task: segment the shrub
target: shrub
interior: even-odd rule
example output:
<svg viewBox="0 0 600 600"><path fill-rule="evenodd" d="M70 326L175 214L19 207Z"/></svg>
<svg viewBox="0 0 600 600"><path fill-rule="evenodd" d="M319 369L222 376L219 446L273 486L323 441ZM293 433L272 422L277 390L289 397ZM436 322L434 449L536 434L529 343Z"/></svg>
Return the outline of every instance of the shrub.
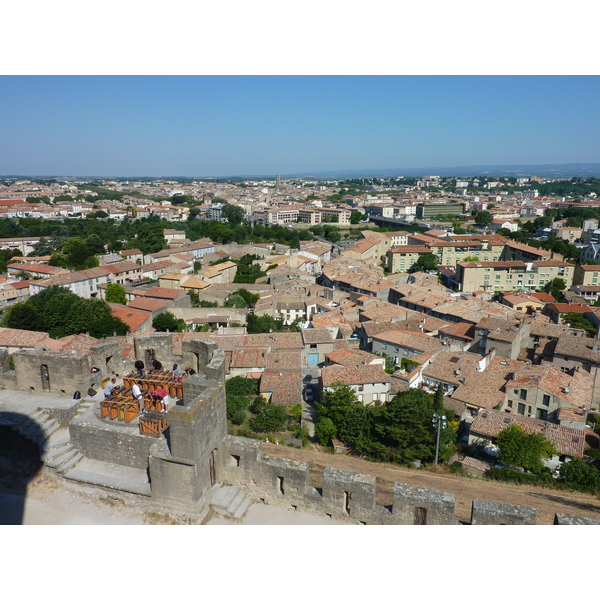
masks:
<svg viewBox="0 0 600 600"><path fill-rule="evenodd" d="M462 465L459 461L455 461L450 465L450 469L453 474L457 474L461 473L462 469Z"/></svg>
<svg viewBox="0 0 600 600"><path fill-rule="evenodd" d="M250 410L255 414L264 406L266 405L266 401L262 396L258 396L253 400L252 401L250 405Z"/></svg>
<svg viewBox="0 0 600 600"><path fill-rule="evenodd" d="M550 483L550 484L554 483L552 476L549 471L544 473L536 474L530 474L497 467L491 467L488 473L488 477L494 480L520 484L525 484L534 485L542 483L545 484Z"/></svg>
<svg viewBox="0 0 600 600"><path fill-rule="evenodd" d="M575 457L571 461L563 463L560 468L560 480L571 485L575 485L580 488L585 490L594 491L600 488L600 470L593 466L588 464L585 460Z"/></svg>
<svg viewBox="0 0 600 600"><path fill-rule="evenodd" d="M600 459L600 448L589 448L585 451L585 455L587 455L595 459Z"/></svg>
<svg viewBox="0 0 600 600"><path fill-rule="evenodd" d="M247 410L250 404L250 398L242 396L230 396L228 395L226 399L227 418L232 419L237 412Z"/></svg>
<svg viewBox="0 0 600 600"><path fill-rule="evenodd" d="M303 442L303 447L305 444L308 440L309 436L309 432L307 428L300 425L296 425L298 426L295 426L295 437Z"/></svg>
<svg viewBox="0 0 600 600"><path fill-rule="evenodd" d="M258 393L258 380L243 378L245 377L236 376L226 381L226 391L228 395L236 396L253 395Z"/></svg>
<svg viewBox="0 0 600 600"><path fill-rule="evenodd" d="M315 435L320 445L325 446L329 445L331 442L331 440L337 436L337 429L335 425L331 419L325 417L321 417L315 427Z"/></svg>
<svg viewBox="0 0 600 600"><path fill-rule="evenodd" d="M302 414L302 406L303 405L299 404L293 406L289 408L289 412L296 420L300 421Z"/></svg>
<svg viewBox="0 0 600 600"><path fill-rule="evenodd" d="M244 410L239 410L234 413L234 414L232 418L232 423L236 425L240 425L243 424L246 418L246 414Z"/></svg>
<svg viewBox="0 0 600 600"><path fill-rule="evenodd" d="M249 425L252 430L256 432L272 432L281 431L285 426L287 421L288 415L287 411L285 407L271 404L267 404L260 407L255 414L250 420Z"/></svg>

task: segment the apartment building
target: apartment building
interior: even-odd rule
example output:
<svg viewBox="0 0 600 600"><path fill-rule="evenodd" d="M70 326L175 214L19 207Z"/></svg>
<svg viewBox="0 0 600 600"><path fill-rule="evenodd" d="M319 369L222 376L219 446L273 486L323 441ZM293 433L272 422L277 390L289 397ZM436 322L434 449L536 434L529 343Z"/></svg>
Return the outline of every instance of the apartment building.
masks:
<svg viewBox="0 0 600 600"><path fill-rule="evenodd" d="M427 218L439 215L439 214L444 215L463 214L465 211L465 203L430 203L428 204L418 204L416 208L416 214L417 218Z"/></svg>
<svg viewBox="0 0 600 600"><path fill-rule="evenodd" d="M538 260L531 262L514 260L510 261L460 262L456 264L456 280L462 292L473 292L478 290L491 291L533 291L541 288L553 279L558 278L564 279L567 290L572 286L575 265L560 260Z"/></svg>
<svg viewBox="0 0 600 600"><path fill-rule="evenodd" d="M407 245L405 246L398 246L388 251L386 255L387 259L387 269L392 273L402 273L407 272L410 267L418 260L420 256L433 254L432 249L426 246Z"/></svg>
<svg viewBox="0 0 600 600"><path fill-rule="evenodd" d="M56 285L63 287L84 298L92 298L101 297L99 285L103 284L107 284L111 282L111 273L104 267L96 267L79 271L70 272L45 279L32 281L30 283L30 295L36 294L51 286Z"/></svg>
<svg viewBox="0 0 600 600"><path fill-rule="evenodd" d="M577 265L574 272L573 283L574 285L591 286L595 286L599 285L600 265Z"/></svg>

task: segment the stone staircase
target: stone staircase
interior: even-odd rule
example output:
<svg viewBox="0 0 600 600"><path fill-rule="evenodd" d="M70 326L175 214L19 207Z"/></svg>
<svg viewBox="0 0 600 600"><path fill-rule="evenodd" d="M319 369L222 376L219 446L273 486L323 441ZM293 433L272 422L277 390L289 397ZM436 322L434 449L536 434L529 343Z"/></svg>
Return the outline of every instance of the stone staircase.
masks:
<svg viewBox="0 0 600 600"><path fill-rule="evenodd" d="M67 428L62 428L58 421L52 417L46 409L38 408L28 416L36 425L31 423L25 427L26 431L20 431L23 435L44 448L41 457L46 467L54 469L60 474L66 473L83 459L84 455L74 448L70 442L70 435ZM78 412L82 409L80 405Z"/></svg>
<svg viewBox="0 0 600 600"><path fill-rule="evenodd" d="M211 508L217 513L237 519L241 519L244 515L249 507L252 503L252 499L240 488L233 486L222 486L218 484L212 488L212 497Z"/></svg>

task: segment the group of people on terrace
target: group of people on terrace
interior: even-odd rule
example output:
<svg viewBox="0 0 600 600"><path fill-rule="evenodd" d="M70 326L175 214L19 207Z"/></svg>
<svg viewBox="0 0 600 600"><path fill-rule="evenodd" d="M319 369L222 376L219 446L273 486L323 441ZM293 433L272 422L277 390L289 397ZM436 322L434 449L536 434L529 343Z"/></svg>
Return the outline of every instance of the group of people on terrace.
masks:
<svg viewBox="0 0 600 600"><path fill-rule="evenodd" d="M161 374L164 378L166 374L170 380L179 383L182 381L184 372L180 366L175 363L170 374L166 373L162 373L163 369L163 364L154 357L151 361L151 367L147 374L144 362L142 360L138 360L133 364L140 378L154 374ZM169 400L170 400L168 391L163 388L158 388L145 390L140 387L143 383L141 380L135 379L131 387L131 393L134 399L140 403L140 408L143 408L143 402L144 392L148 392L151 398L160 402L162 412L168 411ZM124 389L124 383L122 378L119 383L119 374L107 381L103 389L105 399L109 399L113 395ZM186 374L196 374L192 369L185 369Z"/></svg>

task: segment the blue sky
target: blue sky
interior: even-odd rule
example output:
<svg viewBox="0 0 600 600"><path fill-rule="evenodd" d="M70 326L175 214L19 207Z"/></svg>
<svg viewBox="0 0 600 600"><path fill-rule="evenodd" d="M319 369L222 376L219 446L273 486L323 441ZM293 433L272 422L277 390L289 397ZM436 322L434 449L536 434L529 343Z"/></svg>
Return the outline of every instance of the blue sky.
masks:
<svg viewBox="0 0 600 600"><path fill-rule="evenodd" d="M210 176L261 175L347 169L374 169L509 164L600 162L600 147L597 142L600 127L600 76L249 76L0 76L0 175Z"/></svg>

